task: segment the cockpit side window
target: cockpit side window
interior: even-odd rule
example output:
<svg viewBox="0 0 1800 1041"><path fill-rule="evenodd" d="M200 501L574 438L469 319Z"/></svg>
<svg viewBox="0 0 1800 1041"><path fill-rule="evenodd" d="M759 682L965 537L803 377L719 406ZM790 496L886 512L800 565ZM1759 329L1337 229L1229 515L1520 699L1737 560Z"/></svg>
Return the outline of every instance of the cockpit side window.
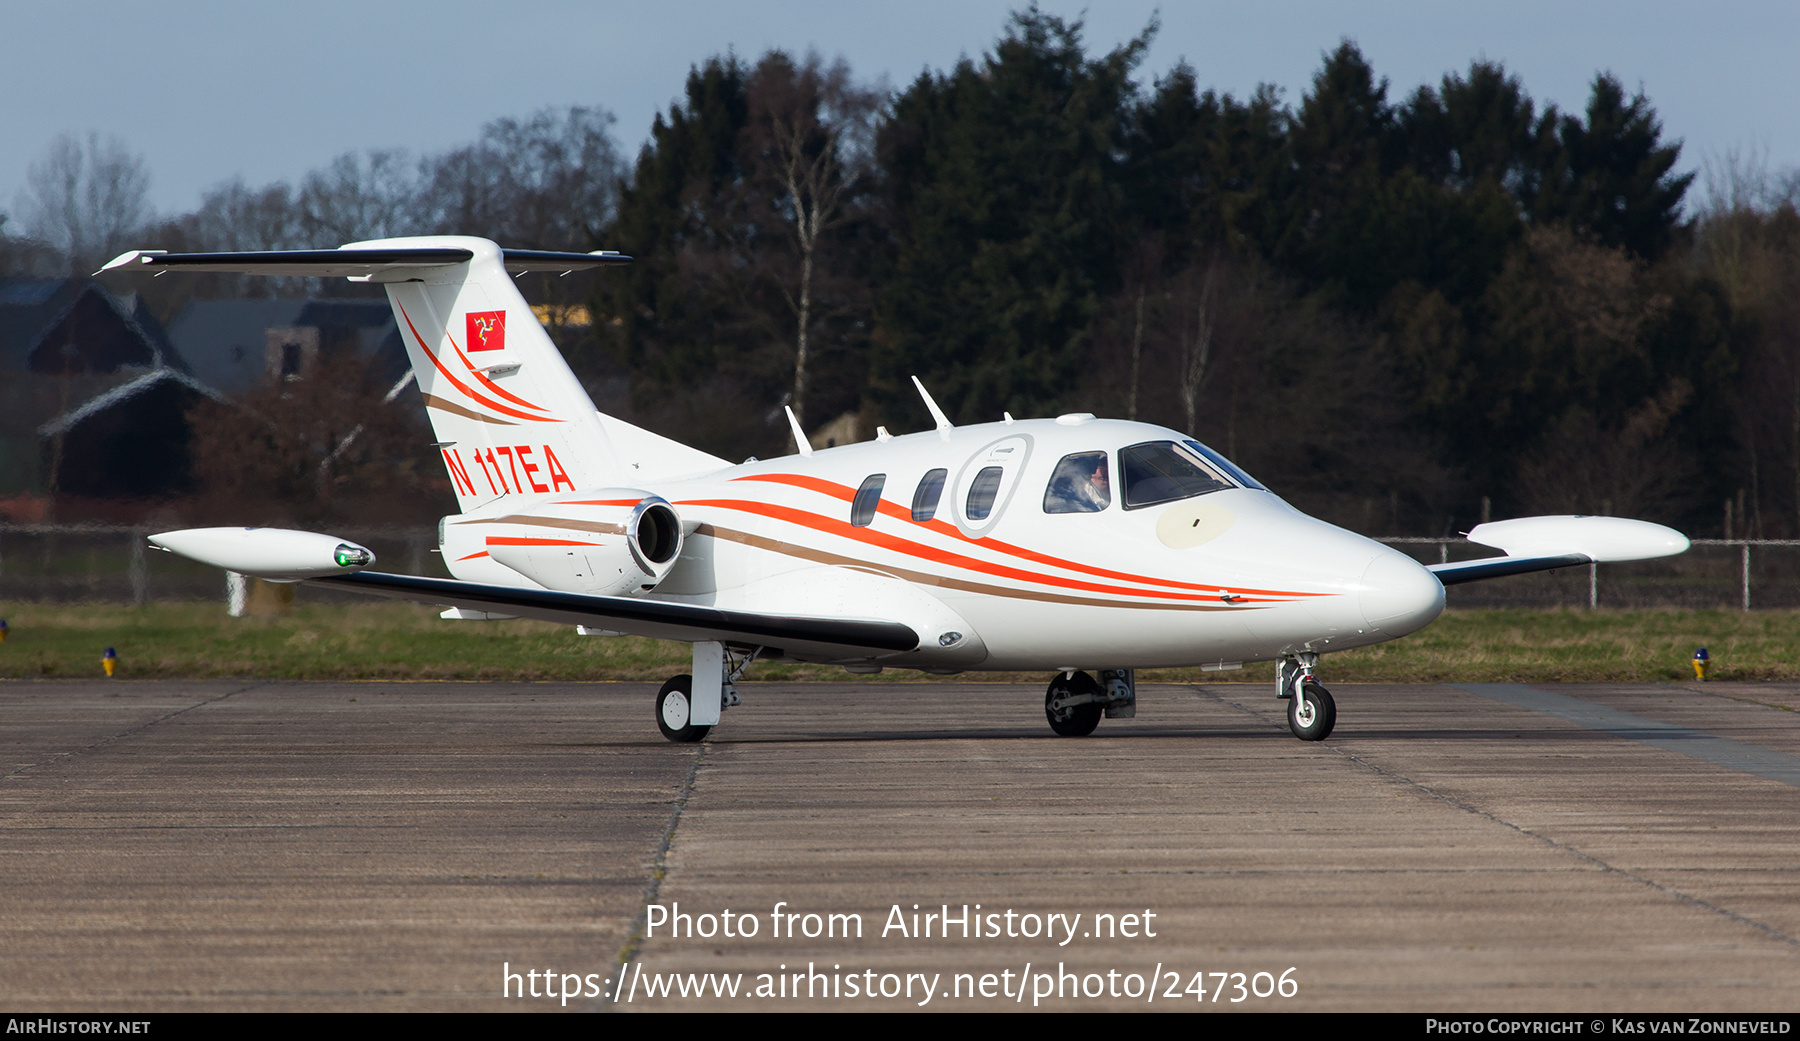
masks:
<svg viewBox="0 0 1800 1041"><path fill-rule="evenodd" d="M980 470L970 485L965 504L965 515L971 521L985 520L992 512L1004 472L1001 466L988 466Z"/></svg>
<svg viewBox="0 0 1800 1041"><path fill-rule="evenodd" d="M1123 506L1128 510L1184 499L1231 487L1231 483L1208 461L1191 449L1173 442L1149 442L1120 450L1120 467L1123 478Z"/></svg>
<svg viewBox="0 0 1800 1041"><path fill-rule="evenodd" d="M1110 478L1107 455L1103 450L1066 455L1057 465L1046 489L1043 504L1044 512L1049 514L1090 513L1106 509L1111 503Z"/></svg>
<svg viewBox="0 0 1800 1041"><path fill-rule="evenodd" d="M947 469L937 468L929 471L920 481L912 501L911 514L913 522L924 523L932 520L938 507L947 478Z"/></svg>
<svg viewBox="0 0 1800 1041"><path fill-rule="evenodd" d="M885 474L874 474L864 480L853 498L851 516L851 525L856 526L867 526L872 522L876 515L885 481Z"/></svg>

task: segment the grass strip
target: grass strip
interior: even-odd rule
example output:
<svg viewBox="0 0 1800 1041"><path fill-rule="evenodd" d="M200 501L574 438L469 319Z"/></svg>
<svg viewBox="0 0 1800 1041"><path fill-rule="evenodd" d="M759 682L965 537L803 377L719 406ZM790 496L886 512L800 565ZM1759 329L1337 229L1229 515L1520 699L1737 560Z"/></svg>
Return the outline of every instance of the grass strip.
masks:
<svg viewBox="0 0 1800 1041"><path fill-rule="evenodd" d="M0 645L0 678L101 677L104 648L117 648L119 677L162 678L243 677L336 680L661 680L688 669L687 646L633 637L583 637L570 627L530 621L456 622L439 620L434 609L384 602L361 604L300 604L286 617L231 619L218 603L157 603L141 607L16 603L0 605L10 633ZM1800 680L1800 612L1793 611L1472 609L1450 611L1422 632L1390 643L1327 655L1321 669L1328 682L1659 682L1693 678L1690 660L1697 646L1709 647L1715 680ZM1197 669L1144 670L1142 681L1268 682L1273 673L1265 663L1233 672L1203 673ZM757 680L853 680L837 667L757 663L748 677ZM1039 681L1041 673L966 673L958 680ZM911 670L892 670L854 682L931 680Z"/></svg>

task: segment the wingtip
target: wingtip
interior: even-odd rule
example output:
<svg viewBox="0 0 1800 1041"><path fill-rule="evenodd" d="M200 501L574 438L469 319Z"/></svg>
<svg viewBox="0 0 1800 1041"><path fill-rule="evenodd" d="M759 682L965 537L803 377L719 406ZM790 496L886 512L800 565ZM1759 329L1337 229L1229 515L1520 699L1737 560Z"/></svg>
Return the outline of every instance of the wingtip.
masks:
<svg viewBox="0 0 1800 1041"><path fill-rule="evenodd" d="M132 250L121 254L98 269L92 274L96 276L142 263L148 263L152 257L168 254L166 250Z"/></svg>

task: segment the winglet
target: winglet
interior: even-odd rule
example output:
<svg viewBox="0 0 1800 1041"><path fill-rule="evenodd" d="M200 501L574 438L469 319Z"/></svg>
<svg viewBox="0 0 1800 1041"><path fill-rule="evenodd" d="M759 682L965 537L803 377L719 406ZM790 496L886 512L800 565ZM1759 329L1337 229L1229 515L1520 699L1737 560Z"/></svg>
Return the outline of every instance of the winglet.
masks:
<svg viewBox="0 0 1800 1041"><path fill-rule="evenodd" d="M152 263L152 257L167 255L167 251L159 250L133 250L122 254L106 264L92 274L97 276L107 272L128 268L140 264Z"/></svg>
<svg viewBox="0 0 1800 1041"><path fill-rule="evenodd" d="M790 425L800 455L804 457L811 457L813 453L812 446L802 430L800 423L790 405L783 407Z"/></svg>
<svg viewBox="0 0 1800 1041"><path fill-rule="evenodd" d="M920 394L935 423L935 428L943 439L948 440L948 433L954 426L936 403L916 375L911 377L912 381Z"/></svg>

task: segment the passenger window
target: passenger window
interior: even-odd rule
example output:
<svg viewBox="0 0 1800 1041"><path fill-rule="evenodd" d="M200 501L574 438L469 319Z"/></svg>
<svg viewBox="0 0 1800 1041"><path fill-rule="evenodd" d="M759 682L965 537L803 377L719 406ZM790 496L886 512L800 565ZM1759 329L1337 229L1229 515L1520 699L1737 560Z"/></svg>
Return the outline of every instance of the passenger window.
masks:
<svg viewBox="0 0 1800 1041"><path fill-rule="evenodd" d="M992 511L1003 475L1003 468L999 466L988 466L981 470L970 485L965 504L965 516L972 521L985 520Z"/></svg>
<svg viewBox="0 0 1800 1041"><path fill-rule="evenodd" d="M885 481L885 474L870 475L864 480L855 495L852 503L851 522L852 526L867 526L872 522L876 515Z"/></svg>
<svg viewBox="0 0 1800 1041"><path fill-rule="evenodd" d="M1119 454L1124 487L1123 505L1127 510L1149 506L1191 497L1230 487L1229 483L1200 456L1172 442L1151 442L1122 449Z"/></svg>
<svg viewBox="0 0 1800 1041"><path fill-rule="evenodd" d="M914 522L924 523L933 519L941 498L947 477L947 469L939 468L930 471L922 478L915 492L912 503L911 515Z"/></svg>
<svg viewBox="0 0 1800 1041"><path fill-rule="evenodd" d="M1107 453L1100 451L1071 454L1064 457L1058 464L1046 489L1043 506L1045 512L1052 514L1100 512L1111 502L1110 483Z"/></svg>

